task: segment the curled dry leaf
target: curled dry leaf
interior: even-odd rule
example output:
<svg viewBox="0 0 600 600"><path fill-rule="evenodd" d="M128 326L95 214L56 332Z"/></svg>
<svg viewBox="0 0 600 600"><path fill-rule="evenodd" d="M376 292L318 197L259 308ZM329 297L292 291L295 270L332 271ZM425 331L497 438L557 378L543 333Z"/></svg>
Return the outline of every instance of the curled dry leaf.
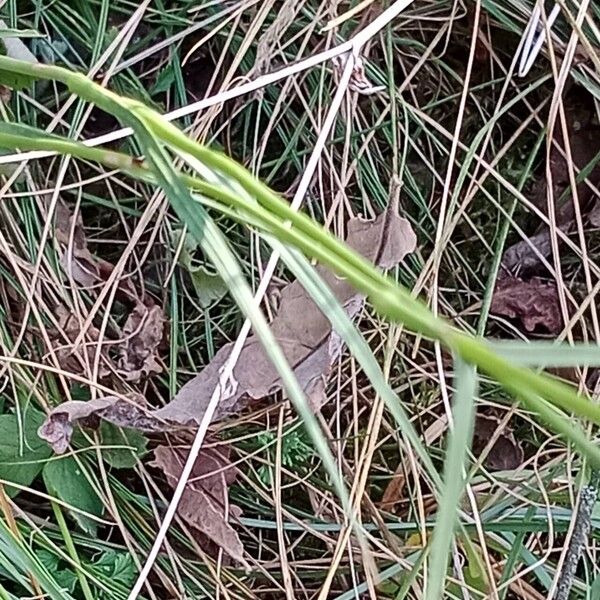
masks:
<svg viewBox="0 0 600 600"><path fill-rule="evenodd" d="M557 334L561 331L563 324L556 285L534 277L527 282L515 277L506 277L498 281L493 296L491 307L493 313L505 316L520 321L528 332L532 332L539 326L543 327L548 333Z"/></svg>
<svg viewBox="0 0 600 600"><path fill-rule="evenodd" d="M108 279L115 266L105 260L98 258L89 251L86 238L82 219L80 214L72 214L65 202L59 201L56 206L54 236L60 247L60 264L66 274L76 283L85 288L92 288L102 284ZM137 301L138 297L135 289L130 279L124 278L119 281L118 288L119 295L130 301Z"/></svg>
<svg viewBox="0 0 600 600"><path fill-rule="evenodd" d="M162 340L165 320L164 314L161 308L155 305L148 307L138 302L130 314L123 328L124 343L119 347L119 359L117 365L126 380L134 383L151 373L157 373L161 371L161 366L156 360L158 347Z"/></svg>
<svg viewBox="0 0 600 600"><path fill-rule="evenodd" d="M501 432L496 433L501 424L501 420L497 417L491 416L478 415L476 418L473 436L473 451L475 455L479 456L495 436L496 440L491 447L484 460L484 465L490 470L496 470L500 471L517 469L523 463L524 457L524 453L522 447L516 439L513 432L507 427L503 428Z"/></svg>
<svg viewBox="0 0 600 600"><path fill-rule="evenodd" d="M325 403L325 388L329 371L342 350L342 343L327 319L298 282L293 282L282 290L279 312L270 326L315 411ZM233 344L228 344L220 349L205 369L185 385L168 405L155 411L147 411L139 405L124 403L116 398L106 398L95 414L117 425L148 431L167 431L200 424L213 392L219 385L220 371L230 354ZM364 256L383 268L392 268L416 247L416 237L408 222L397 214L397 202L391 202L387 210L374 220L352 219L348 224L347 242ZM277 371L268 358L256 336L249 336L233 371L233 380L228 388L223 390L214 419L219 419L242 410L249 401L263 398L282 389L282 384ZM59 439L61 448L68 444L74 422L81 418L81 403L67 402L54 409L47 420L52 423L52 439ZM346 282L322 267L318 267L319 272L350 316L355 316L361 309L364 299ZM153 346L159 335L152 335Z"/></svg>
<svg viewBox="0 0 600 600"><path fill-rule="evenodd" d="M132 398L128 400L114 396L108 396L88 401L70 401L63 403L52 410L38 430L38 435L48 443L58 455L66 451L71 440L75 423L91 429L98 428L101 419L118 426L136 429L145 432L153 432L169 430L169 426L154 417L144 408L145 402L143 396L131 394Z"/></svg>
<svg viewBox="0 0 600 600"><path fill-rule="evenodd" d="M165 318L162 310L156 305L149 305L140 298L131 280L126 278L120 280L118 286L118 295L128 304L133 304L133 308L126 321L122 332L117 331L117 340L107 339L112 348L118 345L118 358L116 365L112 363L107 351L103 350L100 378L108 376L112 370L117 371L127 380L134 383L152 373L160 372L161 368L157 360L157 350L163 336ZM56 207L54 235L61 249L61 265L66 274L72 278L74 282L83 287L90 288L106 282L114 268L112 264L93 255L88 249L83 223L80 214L73 215L64 202L58 202ZM61 366L71 372L81 372L81 357L73 354L73 350L80 352L80 348L73 349L60 342L60 331L56 337ZM62 306L57 311L59 318L59 325L69 341L73 341L80 333L80 322ZM98 342L98 330L90 325L86 333L91 342ZM86 351L92 365L96 344L89 344ZM107 368L109 361L112 369Z"/></svg>
<svg viewBox="0 0 600 600"><path fill-rule="evenodd" d="M181 498L177 510L182 519L221 547L230 557L239 562L243 562L243 546L237 533L229 522L230 518L237 519L241 514L241 510L228 502L228 488L235 480L237 474L229 459L229 448L204 448L196 460L192 473ZM150 464L159 469L165 476L170 486L174 489L177 485L188 453L185 449L163 446L158 446L154 451L154 461Z"/></svg>

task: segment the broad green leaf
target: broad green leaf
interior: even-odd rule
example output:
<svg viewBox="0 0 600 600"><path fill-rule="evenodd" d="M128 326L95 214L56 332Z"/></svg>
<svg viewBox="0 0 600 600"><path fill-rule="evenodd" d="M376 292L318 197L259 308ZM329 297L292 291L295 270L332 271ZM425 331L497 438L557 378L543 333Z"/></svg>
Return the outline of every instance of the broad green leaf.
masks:
<svg viewBox="0 0 600 600"><path fill-rule="evenodd" d="M43 421L43 415L37 411L28 410L23 412L21 424L16 414L9 414L0 416L0 479L26 486L30 485L43 468L45 462L52 454L51 448L37 436L37 430ZM8 485L6 489L9 496L15 496L19 490Z"/></svg>
<svg viewBox="0 0 600 600"><path fill-rule="evenodd" d="M56 554L44 549L38 549L35 553L39 560L53 576L56 582L62 587L72 593L77 585L78 579L76 573L70 569L61 567L61 560Z"/></svg>
<svg viewBox="0 0 600 600"><path fill-rule="evenodd" d="M228 290L223 280L218 274L209 272L202 265L188 270L196 292L198 304L203 308L207 308L225 296Z"/></svg>
<svg viewBox="0 0 600 600"><path fill-rule="evenodd" d="M147 438L140 432L132 429L120 428L103 420L100 430L100 435L102 446L125 446L121 448L102 448L102 455L107 464L115 468L133 468L137 463L138 458L143 456L147 450Z"/></svg>
<svg viewBox="0 0 600 600"><path fill-rule="evenodd" d="M104 507L101 499L88 480L82 469L73 456L71 455L49 461L44 468L43 477L48 493L54 496L73 507L70 513L82 530L89 534L96 535L97 523L79 511L83 511L98 517L102 516Z"/></svg>
<svg viewBox="0 0 600 600"><path fill-rule="evenodd" d="M130 554L113 550L107 550L98 557L91 566L94 573L99 577L128 586L132 584L137 574L137 569L134 560Z"/></svg>

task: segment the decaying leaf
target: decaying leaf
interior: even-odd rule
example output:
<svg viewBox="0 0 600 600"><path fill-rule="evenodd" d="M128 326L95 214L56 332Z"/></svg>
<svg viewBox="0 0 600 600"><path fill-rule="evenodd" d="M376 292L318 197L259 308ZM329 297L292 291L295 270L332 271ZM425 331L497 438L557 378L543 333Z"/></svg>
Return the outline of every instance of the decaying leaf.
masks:
<svg viewBox="0 0 600 600"><path fill-rule="evenodd" d="M113 365L107 350L102 350L102 359L100 377L105 377L112 371L119 372L126 380L134 383L152 373L160 372L161 368L157 360L157 349L162 339L165 319L163 312L159 307L140 297L130 278L119 280L117 294L125 303L133 307L126 321L122 331L111 332L117 339L106 336L111 348L117 346L118 360ZM89 289L102 286L110 276L114 268L112 264L93 255L88 249L83 223L80 214L73 215L64 202L59 201L56 206L54 235L61 251L60 263L64 271L76 284ZM76 373L81 372L81 357L72 352L81 353L81 347L73 348L64 344L64 335L72 342L79 336L81 324L65 307L58 307L59 325L63 333L57 331L55 336L62 368ZM99 333L93 326L89 326L86 332L90 342L97 342ZM88 343L86 351L91 365L96 349L96 344ZM107 368L110 362L112 369Z"/></svg>
<svg viewBox="0 0 600 600"><path fill-rule="evenodd" d="M52 410L38 431L38 435L48 443L58 455L64 453L67 449L72 437L74 425L78 424L84 427L95 429L100 425L101 419L121 427L125 427L147 432L166 431L169 427L145 410L143 397L136 395L129 401L115 396L109 396L87 401L70 401L63 403Z"/></svg>
<svg viewBox="0 0 600 600"><path fill-rule="evenodd" d="M218 387L220 371L231 352L233 344L228 344L220 349L205 369L185 385L168 405L155 411L148 411L138 403L128 403L113 397L102 398L91 403L68 402L58 406L50 414L40 433L58 452L65 450L71 437L74 423L82 419L82 424L89 425L92 414L119 426L133 428L148 432L172 430L199 424L205 412L213 392ZM325 387L329 370L342 351L341 339L332 329L329 322L298 282L293 282L282 290L279 312L271 325L272 330L315 411L325 402ZM347 242L364 256L384 268L389 268L399 263L416 245L416 237L408 222L398 216L396 202L391 202L387 210L374 220L352 219L348 224ZM280 378L255 336L249 336L233 371L233 384L221 393L221 399L214 418L219 419L241 410L249 401L263 398L282 389ZM346 282L322 267L317 268L350 317L355 316L361 309L364 299Z"/></svg>
<svg viewBox="0 0 600 600"><path fill-rule="evenodd" d="M331 366L337 359L342 349L339 337L333 333L329 322L298 281L294 282L282 289L278 314L270 325L272 331L294 371L314 410L318 410L325 401L325 383ZM408 221L399 217L396 202L391 202L387 210L374 220L352 219L348 224L347 243L365 257L383 268L395 267L416 245L416 237ZM233 373L234 386L223 392L215 416L216 420L242 409L248 400L263 398L283 388L277 371L265 353L257 336L249 336L242 350ZM200 422L218 381L219 372L230 354L233 344L227 344L219 350L212 361L201 373L184 385L172 401L155 414L166 421L191 424ZM351 318L361 310L364 299L347 282L319 266L317 270Z"/></svg>
<svg viewBox="0 0 600 600"><path fill-rule="evenodd" d="M198 457L177 509L180 516L185 522L198 530L217 544L236 561L243 562L243 546L236 531L229 523L230 519L235 519L241 516L241 510L236 506L228 504L228 488L236 479L236 470L231 464L228 449L223 447L215 448L208 447L203 449ZM170 487L175 488L180 478L187 454L185 449L162 446L158 446L154 451L154 461L150 464L158 469L165 475Z"/></svg>
<svg viewBox="0 0 600 600"><path fill-rule="evenodd" d="M501 424L501 420L493 416L477 415L473 435L473 451L476 456L480 455L492 439L497 436L497 438L484 459L484 465L490 470L513 470L519 467L523 463L524 457L523 449L515 437L512 431L506 427L497 435L497 431Z"/></svg>
<svg viewBox="0 0 600 600"><path fill-rule="evenodd" d="M104 284L114 269L114 265L92 254L88 248L82 219L80 214L73 215L65 203L60 201L56 204L54 236L60 247L60 264L66 274L76 283L85 288L91 288ZM130 279L122 278L118 285L118 294L129 301L137 301L138 297L135 289Z"/></svg>
<svg viewBox="0 0 600 600"><path fill-rule="evenodd" d="M563 324L556 285L534 277L527 282L515 277L506 277L498 281L492 300L491 311L496 314L502 315L520 321L528 332L533 332L538 326L543 327L548 333L557 334L561 331Z"/></svg>
<svg viewBox="0 0 600 600"><path fill-rule="evenodd" d="M157 350L163 336L165 318L162 309L155 305L148 307L141 303L137 303L123 327L124 342L119 348L120 356L118 362L118 368L126 380L134 383L151 373L157 373L161 371L161 367L157 360Z"/></svg>
<svg viewBox="0 0 600 600"><path fill-rule="evenodd" d="M600 228L600 199L597 199L589 215L589 220L591 225L596 228Z"/></svg>

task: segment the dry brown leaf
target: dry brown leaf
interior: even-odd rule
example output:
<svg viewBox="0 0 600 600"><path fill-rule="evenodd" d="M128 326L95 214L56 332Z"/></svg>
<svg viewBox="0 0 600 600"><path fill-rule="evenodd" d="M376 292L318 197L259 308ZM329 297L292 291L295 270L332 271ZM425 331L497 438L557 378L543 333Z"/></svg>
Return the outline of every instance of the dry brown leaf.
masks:
<svg viewBox="0 0 600 600"><path fill-rule="evenodd" d="M73 215L66 204L60 201L56 204L54 237L61 247L60 264L64 271L76 283L85 288L90 288L103 285L112 273L114 266L107 261L93 255L88 249L83 222L79 213ZM124 278L119 281L118 288L118 293L130 301L138 301L138 296L130 279Z"/></svg>
<svg viewBox="0 0 600 600"><path fill-rule="evenodd" d="M238 507L228 503L228 488L236 479L236 470L231 464L228 447L210 448L204 448L196 460L193 470L179 503L177 510L183 520L209 538L224 550L230 557L239 562L244 562L242 543L235 529L230 525L229 520L239 518L241 511ZM172 488L176 488L186 460L187 450L164 446L158 446L154 451L154 460L151 464L165 474L167 481Z"/></svg>
<svg viewBox="0 0 600 600"><path fill-rule="evenodd" d="M580 170L585 168L596 156L600 150L600 127L593 121L595 107L588 102L589 96L585 92L583 97L578 88L574 87L569 97L569 102L565 102L568 137L573 165ZM545 258L551 256L552 251L551 238L548 228L544 225L527 240L520 241L507 248L502 259L503 266L510 271L518 269L521 274L539 268L541 264L538 254ZM550 169L552 176L552 188L554 201L558 203L562 195L570 186L568 163L554 143L550 153ZM570 194L561 204L555 207L557 228L565 233L571 232L575 224L573 200ZM577 184L577 194L581 212L585 213L592 209L593 192L585 182ZM541 210L547 210L547 188L545 174L534 192L532 200ZM597 162L587 176L588 182L597 187L600 183L600 162ZM564 148L561 123L557 120L554 131L554 137L559 147Z"/></svg>
<svg viewBox="0 0 600 600"><path fill-rule="evenodd" d="M119 280L118 293L128 304L133 304L133 308L126 321L122 332L117 332L118 340L110 340L112 348L117 344L119 357L115 369L128 381L135 383L150 374L160 372L162 368L157 361L157 350L163 336L165 317L161 308L140 298L131 280L126 278ZM62 251L60 262L65 272L78 284L86 288L104 284L114 269L112 264L91 254L88 248L82 220L80 214L74 215L63 202L58 202L56 207L54 235ZM70 340L74 340L80 333L78 321L68 314L61 325ZM78 359L70 354L70 349L60 350L63 359L62 366L72 372L80 372L72 367L79 363ZM90 325L87 334L93 341L97 341L99 331ZM110 371L106 369L99 377L107 376ZM88 352L91 356L95 349L91 347ZM104 353L104 359L108 361L108 355Z"/></svg>
<svg viewBox="0 0 600 600"><path fill-rule="evenodd" d="M342 351L341 339L332 330L330 323L298 281L294 282L282 289L278 314L271 324L271 329L308 398L313 409L318 410L325 401L325 386L330 369ZM392 268L416 248L416 237L409 223L398 215L396 202L390 202L388 209L374 220L353 219L349 221L346 242L366 258L383 268ZM257 336L249 336L233 371L234 385L223 393L215 414L215 420L240 411L248 400L263 398L282 389L282 384L277 371L265 353ZM219 372L230 354L233 344L227 344L219 350L207 367L184 386L170 403L155 413L163 420L176 423L200 423L218 381ZM321 266L317 270L351 318L360 312L364 299L348 283Z"/></svg>
<svg viewBox="0 0 600 600"><path fill-rule="evenodd" d="M597 199L589 215L589 220L591 225L596 228L600 228L600 199Z"/></svg>
<svg viewBox="0 0 600 600"><path fill-rule="evenodd" d="M157 349L162 340L165 320L164 314L161 308L155 305L147 307L139 301L130 314L122 330L125 341L119 348L119 359L117 365L119 370L126 380L134 383L151 373L158 373L162 370L157 360Z"/></svg>
<svg viewBox="0 0 600 600"><path fill-rule="evenodd" d="M497 435L497 431L500 426L501 422L499 418L492 416L477 415L473 435L473 451L476 456L480 455L492 439L497 436L496 440L491 447L484 460L484 465L490 470L512 470L516 469L523 463L524 457L524 453L522 447L516 439L512 431L506 427Z"/></svg>
<svg viewBox="0 0 600 600"><path fill-rule="evenodd" d="M505 316L520 321L528 332L533 332L539 325L550 333L557 334L562 330L563 322L556 285L534 277L527 282L515 277L506 277L498 281L493 296L491 307L493 313Z"/></svg>
<svg viewBox="0 0 600 600"><path fill-rule="evenodd" d="M38 431L39 437L47 442L58 455L66 451L70 442L75 423L87 428L95 429L99 426L101 418L117 426L131 428L146 432L160 432L174 428L167 425L145 410L145 399L139 394L130 394L130 399L126 400L115 396L108 396L88 401L68 401L54 408L40 427Z"/></svg>
<svg viewBox="0 0 600 600"><path fill-rule="evenodd" d="M211 396L219 381L220 370L229 356L233 344L228 344L221 348L202 372L186 384L169 404L155 411L148 411L138 404L130 404L114 397L99 399L96 403L66 402L53 409L39 433L59 452L65 450L70 440L74 424L82 418L84 426L89 424L92 414L120 426L133 428L148 432L174 430L200 423ZM279 313L270 326L315 411L325 402L325 387L329 370L342 351L342 341L331 328L329 321L321 312L298 282L293 282L282 289ZM395 266L409 253L415 250L416 237L409 223L397 214L397 202L391 202L387 210L374 220L352 219L348 224L347 242L365 257L384 268ZM250 336L245 344L233 373L235 384L232 389L224 391L214 417L218 419L241 410L249 400L263 398L283 388L277 372L264 352L261 344L255 336ZM364 300L349 284L322 267L318 267L319 272L351 317L360 311ZM153 354L145 354L149 346L156 347L159 341L160 317L149 318L150 330L129 346L135 350L135 357L153 364ZM131 318L132 328L139 317Z"/></svg>

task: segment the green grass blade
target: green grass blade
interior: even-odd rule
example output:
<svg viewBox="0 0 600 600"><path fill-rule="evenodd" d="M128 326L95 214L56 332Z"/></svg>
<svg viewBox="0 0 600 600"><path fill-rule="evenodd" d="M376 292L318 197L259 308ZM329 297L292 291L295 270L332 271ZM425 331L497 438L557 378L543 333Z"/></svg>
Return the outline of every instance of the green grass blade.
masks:
<svg viewBox="0 0 600 600"><path fill-rule="evenodd" d="M490 342L491 349L499 355L509 359L514 363L522 366L547 368L548 367L574 367L581 366L600 367L600 346L593 344L578 343L573 345L541 341L529 342L503 341Z"/></svg>
<svg viewBox="0 0 600 600"><path fill-rule="evenodd" d="M427 581L426 600L438 600L443 597L444 585L454 533L456 527L459 504L467 482L465 477L467 456L471 441L475 412L475 397L477 385L477 375L475 369L460 359L455 359L455 389L452 415L454 423L448 434L449 438L444 467L443 484L431 546Z"/></svg>

